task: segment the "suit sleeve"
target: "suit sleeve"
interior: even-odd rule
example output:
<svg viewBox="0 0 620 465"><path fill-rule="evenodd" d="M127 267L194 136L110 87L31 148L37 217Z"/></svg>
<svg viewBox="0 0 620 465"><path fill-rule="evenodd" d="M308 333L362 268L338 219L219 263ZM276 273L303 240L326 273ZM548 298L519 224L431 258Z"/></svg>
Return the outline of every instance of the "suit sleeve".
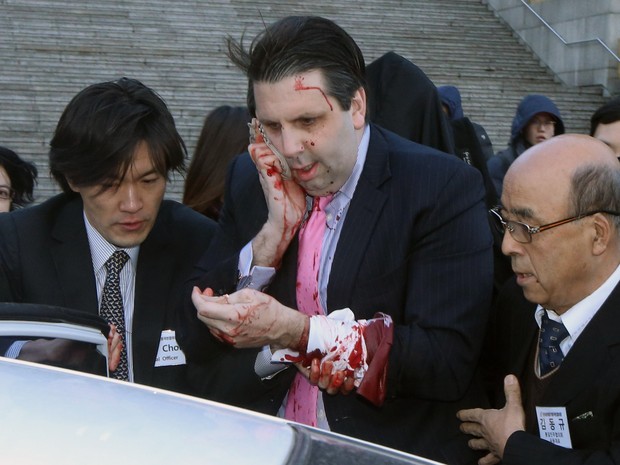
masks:
<svg viewBox="0 0 620 465"><path fill-rule="evenodd" d="M254 400L259 399L265 394L265 390L269 391L274 383L261 381L254 371L254 363L259 349L237 349L217 341L210 333L206 325L197 318L196 310L191 300L191 291L194 285L202 290L206 287L212 288L217 295L235 292L238 281L238 259L241 248L251 240L267 218L256 213L257 194L263 191L249 188L255 180L258 184L258 176L248 155L237 158L232 162L227 175L225 199L217 232L207 251L195 266L193 278L188 281L185 296L185 304L180 316L177 339L188 359L190 383L196 395L249 408L256 408L253 404Z"/></svg>

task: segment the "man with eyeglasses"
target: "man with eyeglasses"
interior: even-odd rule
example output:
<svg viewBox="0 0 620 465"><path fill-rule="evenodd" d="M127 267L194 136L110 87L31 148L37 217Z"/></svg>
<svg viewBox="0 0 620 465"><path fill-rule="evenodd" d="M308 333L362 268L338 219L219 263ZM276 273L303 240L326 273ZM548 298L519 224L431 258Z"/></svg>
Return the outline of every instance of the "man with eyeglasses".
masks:
<svg viewBox="0 0 620 465"><path fill-rule="evenodd" d="M503 185L503 180L510 165L527 149L554 136L565 133L564 124L559 110L553 101L546 96L538 94L531 94L524 97L519 104L512 122L510 140L507 148L499 152L488 160L487 167L494 184L497 194L501 196Z"/></svg>
<svg viewBox="0 0 620 465"><path fill-rule="evenodd" d="M507 172L501 206L490 210L492 221L503 233L502 250L511 260L515 277L501 291L489 330L485 355L494 405L501 410L469 409L458 412L462 431L473 436L469 443L472 449L489 451L479 464L538 464L565 463L612 464L620 455L620 315L620 165L611 149L601 141L585 135L563 135L526 150Z"/></svg>

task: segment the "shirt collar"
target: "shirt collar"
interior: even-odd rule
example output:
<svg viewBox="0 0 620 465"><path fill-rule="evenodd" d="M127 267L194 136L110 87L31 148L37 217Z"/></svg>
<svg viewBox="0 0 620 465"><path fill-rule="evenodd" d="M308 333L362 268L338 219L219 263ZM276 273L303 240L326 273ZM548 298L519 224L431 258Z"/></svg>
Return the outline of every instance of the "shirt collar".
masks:
<svg viewBox="0 0 620 465"><path fill-rule="evenodd" d="M89 221L84 211L84 220L92 258L94 271L97 271L103 268L106 262L115 251L120 250L126 251L130 258L130 261L134 270L136 269L139 250L139 246L128 248L120 248L108 242Z"/></svg>
<svg viewBox="0 0 620 465"><path fill-rule="evenodd" d="M551 310L546 310L549 318L563 323L573 340L578 337L600 308L620 281L620 264L603 284L592 293L569 309L560 316ZM540 328L541 322L542 312L546 309L538 305L535 316L536 322Z"/></svg>

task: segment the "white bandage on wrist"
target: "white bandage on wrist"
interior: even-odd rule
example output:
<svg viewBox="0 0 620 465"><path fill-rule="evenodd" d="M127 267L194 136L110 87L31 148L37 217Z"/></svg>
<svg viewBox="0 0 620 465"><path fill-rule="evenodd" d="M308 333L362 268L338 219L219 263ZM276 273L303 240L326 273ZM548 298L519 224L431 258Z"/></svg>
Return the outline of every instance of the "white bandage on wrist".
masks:
<svg viewBox="0 0 620 465"><path fill-rule="evenodd" d="M321 365L328 361L333 363L332 372L341 371L346 371L352 374L355 380L355 386L358 387L368 368L366 346L363 335L365 320L355 321L353 312L348 308L331 312L328 316L316 315L311 317L308 344L306 354L317 353L317 358L321 358ZM299 352L286 349L277 351L272 356L272 362L289 362L298 360L300 356Z"/></svg>

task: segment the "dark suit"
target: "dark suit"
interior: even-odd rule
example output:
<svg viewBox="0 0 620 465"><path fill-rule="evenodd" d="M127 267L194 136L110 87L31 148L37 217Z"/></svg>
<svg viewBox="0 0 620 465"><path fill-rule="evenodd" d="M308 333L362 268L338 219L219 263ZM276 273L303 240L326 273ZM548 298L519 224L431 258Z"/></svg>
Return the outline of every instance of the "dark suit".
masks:
<svg viewBox="0 0 620 465"><path fill-rule="evenodd" d="M39 205L0 216L0 301L39 303L61 306L98 314L98 303L92 259L84 222L81 197L60 194ZM193 264L206 250L215 229L214 222L176 202L163 201L152 231L140 247L136 277L132 336L134 379L138 383L175 390L186 391L185 366L154 367L162 329L176 329L176 312L183 301L184 282L192 268Z"/></svg>
<svg viewBox="0 0 620 465"><path fill-rule="evenodd" d="M459 436L453 401L461 400L468 391L478 356L491 297L492 273L491 239L483 201L484 191L479 173L457 158L414 143L372 125L367 158L344 223L331 270L327 299L328 311L350 307L358 320L372 318L376 311L390 314L395 322L394 343L390 354L386 401L383 407L375 408L358 396L324 396L329 425L334 431L441 459L451 456L447 443ZM287 370L269 381L261 382L255 374L253 365L257 350L237 350L214 342L189 301L179 341L190 358L207 363L213 376L196 380L207 397L275 414L283 401L295 370ZM197 279L191 282L203 288L208 285L218 292L231 292L236 286L238 251L256 235L266 220L267 210L255 168L246 153L232 163L227 182L227 190L221 222L222 232L196 270ZM296 239L284 255L282 263L267 291L285 305L296 308L295 293L297 246Z"/></svg>
<svg viewBox="0 0 620 465"><path fill-rule="evenodd" d="M620 285L618 285L578 338L546 388L539 406L566 407L573 450L562 448L541 439L536 435L523 432L514 433L507 442L503 464L546 465L553 463L572 464L616 464L620 458L620 330L620 313ZM513 373L522 381L526 370L533 370L529 353L538 335L538 327L534 318L536 305L526 301L521 290L512 279L502 291L499 297L492 327L498 336L491 341L492 364L495 368L494 386L503 389L502 379L506 374ZM504 402L503 396L498 396L497 407L502 407ZM502 329L505 337L498 337Z"/></svg>

